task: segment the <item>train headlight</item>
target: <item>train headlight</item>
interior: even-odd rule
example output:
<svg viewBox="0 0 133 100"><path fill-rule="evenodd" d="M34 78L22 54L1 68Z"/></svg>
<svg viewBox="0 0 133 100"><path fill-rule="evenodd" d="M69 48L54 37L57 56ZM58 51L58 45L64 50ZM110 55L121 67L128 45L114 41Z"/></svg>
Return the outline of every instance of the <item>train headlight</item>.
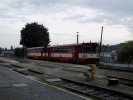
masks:
<svg viewBox="0 0 133 100"><path fill-rule="evenodd" d="M85 54L84 53L83 58L86 58L88 56Z"/></svg>

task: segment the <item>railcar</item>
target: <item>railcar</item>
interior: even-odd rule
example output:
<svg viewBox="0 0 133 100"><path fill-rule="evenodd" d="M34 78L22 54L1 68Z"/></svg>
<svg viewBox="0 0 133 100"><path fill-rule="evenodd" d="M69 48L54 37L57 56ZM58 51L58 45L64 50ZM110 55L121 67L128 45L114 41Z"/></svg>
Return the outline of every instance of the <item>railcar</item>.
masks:
<svg viewBox="0 0 133 100"><path fill-rule="evenodd" d="M80 44L76 44L60 45L52 46L44 47L40 47L28 48L27 51L27 57L33 59L43 59L52 61L67 62L75 63L86 64L90 64L90 63L92 64L99 63L98 45L98 43L78 43Z"/></svg>
<svg viewBox="0 0 133 100"><path fill-rule="evenodd" d="M31 48L28 48L27 51L27 57L31 59L35 59L46 60L48 59L48 56L47 47L35 47Z"/></svg>
<svg viewBox="0 0 133 100"><path fill-rule="evenodd" d="M76 44L64 45L52 46L48 47L48 50L49 60L55 61L66 62L80 63L82 64L97 63L99 62L98 46L98 43L79 43L81 44Z"/></svg>

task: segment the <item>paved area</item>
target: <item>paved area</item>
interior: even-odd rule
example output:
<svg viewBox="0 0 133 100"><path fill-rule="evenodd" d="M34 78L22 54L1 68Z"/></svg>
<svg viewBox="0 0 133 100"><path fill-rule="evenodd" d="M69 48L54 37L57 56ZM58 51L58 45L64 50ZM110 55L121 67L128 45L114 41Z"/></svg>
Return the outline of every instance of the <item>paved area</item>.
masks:
<svg viewBox="0 0 133 100"><path fill-rule="evenodd" d="M75 70L79 70L83 71L87 68L79 65L78 66L77 68L75 64L73 68L71 65L72 65L71 63L69 67L67 63L65 67L57 65L56 63L51 63L51 65L47 64L51 62L46 62L46 63L43 61L31 61L31 63L19 63L13 64L20 67L24 67L30 69L43 73L54 76L59 77L70 79L70 80L74 80L80 82L84 82L85 84L89 84L91 85L100 87L112 90L118 91L129 94L133 95L133 88L132 86L128 86L120 84L116 86L109 86L108 83L108 79L104 76L108 75L112 75L119 76L123 78L125 77L128 78L133 79L133 73L124 72L112 71L106 70L102 70L98 69L97 71L97 75L98 74L96 78L91 80L87 80L86 77L84 77L82 73L76 72L73 71ZM38 63L35 62L39 62L39 66Z"/></svg>
<svg viewBox="0 0 133 100"><path fill-rule="evenodd" d="M97 69L97 75L108 76L118 77L121 78L128 79L133 81L133 73L131 72L121 71L113 70L103 69L105 70L101 69Z"/></svg>
<svg viewBox="0 0 133 100"><path fill-rule="evenodd" d="M32 80L27 78L12 71L8 69L1 65L0 66L0 100L86 100L86 98L81 97L77 95L64 91L51 86L46 85Z"/></svg>
<svg viewBox="0 0 133 100"><path fill-rule="evenodd" d="M108 65L114 67L127 68L133 68L133 64L129 64L129 67L128 64L120 64L108 63L103 63L101 64Z"/></svg>

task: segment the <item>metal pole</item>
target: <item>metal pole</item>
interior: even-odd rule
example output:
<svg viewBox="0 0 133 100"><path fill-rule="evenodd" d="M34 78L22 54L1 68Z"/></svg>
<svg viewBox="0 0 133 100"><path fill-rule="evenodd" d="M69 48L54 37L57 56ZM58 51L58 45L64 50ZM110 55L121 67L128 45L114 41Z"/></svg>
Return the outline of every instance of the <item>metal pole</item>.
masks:
<svg viewBox="0 0 133 100"><path fill-rule="evenodd" d="M102 44L102 40L103 30L103 25L101 30L101 34L100 43L99 53L99 57L101 52L102 46L101 48Z"/></svg>
<svg viewBox="0 0 133 100"><path fill-rule="evenodd" d="M77 45L79 42L79 38L78 33L80 32L77 32Z"/></svg>

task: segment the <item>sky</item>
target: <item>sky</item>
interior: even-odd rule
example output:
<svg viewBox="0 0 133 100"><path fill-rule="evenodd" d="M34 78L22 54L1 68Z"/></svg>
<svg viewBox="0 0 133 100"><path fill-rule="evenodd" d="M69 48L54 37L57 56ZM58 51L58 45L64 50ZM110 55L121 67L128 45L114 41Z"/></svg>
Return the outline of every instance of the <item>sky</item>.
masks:
<svg viewBox="0 0 133 100"><path fill-rule="evenodd" d="M0 3L0 47L4 48L6 47L10 49L11 45L14 47L22 46L20 44L20 32L24 26L28 23L38 22L36 23L41 24L42 24L49 29L50 38L51 42L50 45L55 45L76 43L76 36L78 31L79 37L79 41L80 43L85 42L100 42L101 28L103 25L103 44L109 44L111 45L116 44L130 40L133 40L133 0L1 0Z"/></svg>

